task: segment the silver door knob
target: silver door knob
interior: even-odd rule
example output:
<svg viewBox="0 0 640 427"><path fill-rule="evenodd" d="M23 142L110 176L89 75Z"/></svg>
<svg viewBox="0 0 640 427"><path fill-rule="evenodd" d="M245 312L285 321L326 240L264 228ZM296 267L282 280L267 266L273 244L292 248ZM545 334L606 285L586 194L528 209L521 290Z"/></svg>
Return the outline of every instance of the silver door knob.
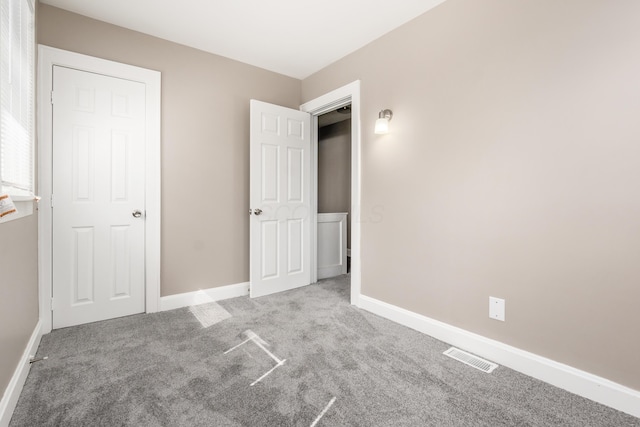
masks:
<svg viewBox="0 0 640 427"><path fill-rule="evenodd" d="M142 212L138 210L136 210L132 212L132 216L135 218L140 218L142 216Z"/></svg>
<svg viewBox="0 0 640 427"><path fill-rule="evenodd" d="M255 209L254 212L255 215L260 215L263 211L260 209Z"/></svg>

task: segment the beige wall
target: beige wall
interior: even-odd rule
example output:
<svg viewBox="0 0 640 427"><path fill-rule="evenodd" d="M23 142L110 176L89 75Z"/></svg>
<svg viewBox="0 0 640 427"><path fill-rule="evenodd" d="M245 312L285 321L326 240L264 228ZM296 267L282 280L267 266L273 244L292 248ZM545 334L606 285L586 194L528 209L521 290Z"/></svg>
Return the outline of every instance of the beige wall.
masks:
<svg viewBox="0 0 640 427"><path fill-rule="evenodd" d="M2 396L13 375L23 353L38 321L37 233L37 214L0 224L0 396Z"/></svg>
<svg viewBox="0 0 640 427"><path fill-rule="evenodd" d="M640 390L640 371L637 367L640 339L640 166L640 2L589 0L451 0L303 81L303 102L357 79L362 79L362 232L363 294L573 366ZM390 135L375 136L372 129L379 109L390 108L394 112ZM488 319L488 296L506 298L506 323Z"/></svg>
<svg viewBox="0 0 640 427"><path fill-rule="evenodd" d="M349 119L319 129L318 140L318 212L325 213L345 212L349 213L347 220L348 224L347 233L347 247L350 248L351 229L350 225L351 207L351 120Z"/></svg>
<svg viewBox="0 0 640 427"><path fill-rule="evenodd" d="M300 81L218 56L101 22L45 5L39 5L39 43L68 50L160 71L162 78L162 296L249 281L249 125L249 102L251 98L295 108L300 104Z"/></svg>

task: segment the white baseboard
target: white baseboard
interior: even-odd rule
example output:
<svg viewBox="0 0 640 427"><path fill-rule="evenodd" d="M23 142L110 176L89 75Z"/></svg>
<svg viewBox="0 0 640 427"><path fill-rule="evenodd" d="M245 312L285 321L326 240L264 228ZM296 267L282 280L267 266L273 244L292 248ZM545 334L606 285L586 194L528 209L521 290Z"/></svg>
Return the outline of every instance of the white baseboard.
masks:
<svg viewBox="0 0 640 427"><path fill-rule="evenodd" d="M358 307L413 329L497 363L568 391L634 416L640 418L640 392L606 379L572 367L450 325L363 295L361 294Z"/></svg>
<svg viewBox="0 0 640 427"><path fill-rule="evenodd" d="M161 297L160 302L160 311L164 311L222 300L249 295L249 282L206 289L185 293Z"/></svg>
<svg viewBox="0 0 640 427"><path fill-rule="evenodd" d="M0 402L0 427L7 427L10 421L29 372L30 368L30 357L36 354L42 336L40 320L38 321L24 351L17 367L8 385Z"/></svg>

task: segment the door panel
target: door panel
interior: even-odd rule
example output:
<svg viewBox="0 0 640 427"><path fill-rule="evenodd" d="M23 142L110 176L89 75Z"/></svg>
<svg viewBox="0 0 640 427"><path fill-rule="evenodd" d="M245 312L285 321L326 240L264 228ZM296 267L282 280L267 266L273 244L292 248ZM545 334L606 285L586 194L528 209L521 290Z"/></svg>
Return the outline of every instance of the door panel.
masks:
<svg viewBox="0 0 640 427"><path fill-rule="evenodd" d="M130 249L131 247L129 239L131 226L126 225L124 226L111 226L111 251L112 269L113 273L112 278L112 291L111 298L131 297L131 253Z"/></svg>
<svg viewBox="0 0 640 427"><path fill-rule="evenodd" d="M303 190L304 182L303 176L304 166L304 157L305 153L303 149L288 147L288 201L292 203L304 203L304 194Z"/></svg>
<svg viewBox="0 0 640 427"><path fill-rule="evenodd" d="M53 327L58 328L143 312L145 291L144 258L144 215L137 219L131 215L134 210L145 211L145 84L57 66L54 66L53 143Z"/></svg>
<svg viewBox="0 0 640 427"><path fill-rule="evenodd" d="M300 219L290 219L288 222L288 246L287 250L288 256L288 274L298 274L303 272L304 264L304 255L305 251L303 246L305 242L304 237L304 220Z"/></svg>
<svg viewBox="0 0 640 427"><path fill-rule="evenodd" d="M261 148L262 152L262 194L261 203L278 203L280 199L279 194L280 187L279 182L280 175L279 158L279 147L275 145L263 144Z"/></svg>
<svg viewBox="0 0 640 427"><path fill-rule="evenodd" d="M95 287L94 276L94 227L72 227L74 245L73 250L72 266L74 275L73 280L74 294L73 305L92 303L94 302Z"/></svg>
<svg viewBox="0 0 640 427"><path fill-rule="evenodd" d="M250 200L253 213L250 226L251 236L251 297L258 297L310 284L310 255L309 251L311 219L310 210L310 115L300 111L251 100L251 159Z"/></svg>

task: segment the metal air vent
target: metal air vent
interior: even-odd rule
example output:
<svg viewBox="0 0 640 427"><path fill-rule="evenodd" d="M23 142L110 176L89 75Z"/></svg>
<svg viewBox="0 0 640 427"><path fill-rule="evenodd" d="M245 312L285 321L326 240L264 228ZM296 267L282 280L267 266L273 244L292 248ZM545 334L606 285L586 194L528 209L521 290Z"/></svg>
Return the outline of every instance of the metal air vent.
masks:
<svg viewBox="0 0 640 427"><path fill-rule="evenodd" d="M451 348L442 353L448 356L465 364L480 370L486 373L490 373L498 367L498 365L494 363L485 360L474 355L458 349L451 346Z"/></svg>

